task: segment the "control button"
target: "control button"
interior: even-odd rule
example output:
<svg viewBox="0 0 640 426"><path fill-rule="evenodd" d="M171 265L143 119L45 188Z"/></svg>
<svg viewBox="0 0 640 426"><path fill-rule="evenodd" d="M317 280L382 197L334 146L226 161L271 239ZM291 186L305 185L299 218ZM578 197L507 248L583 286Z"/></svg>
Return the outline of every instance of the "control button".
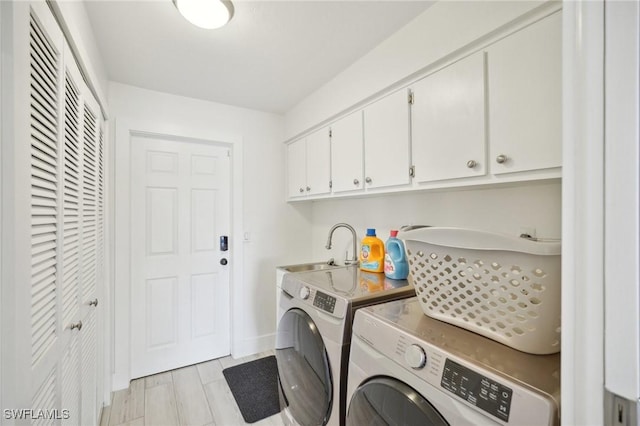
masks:
<svg viewBox="0 0 640 426"><path fill-rule="evenodd" d="M310 291L308 287L304 286L300 288L299 293L299 297L304 300L308 299L310 294Z"/></svg>
<svg viewBox="0 0 640 426"><path fill-rule="evenodd" d="M416 369L422 369L426 365L427 359L425 351L419 346L415 344L411 344L407 349L404 357L406 362L411 368Z"/></svg>

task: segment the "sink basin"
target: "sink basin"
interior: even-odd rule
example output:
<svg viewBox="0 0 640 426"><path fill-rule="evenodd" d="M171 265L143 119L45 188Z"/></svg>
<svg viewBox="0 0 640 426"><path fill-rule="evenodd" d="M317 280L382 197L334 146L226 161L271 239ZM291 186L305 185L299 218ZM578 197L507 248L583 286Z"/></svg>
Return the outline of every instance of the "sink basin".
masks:
<svg viewBox="0 0 640 426"><path fill-rule="evenodd" d="M346 267L342 265L331 265L326 262L316 262L312 263L308 263L293 265L288 265L281 268L289 272L302 272L324 270L333 269L337 268Z"/></svg>

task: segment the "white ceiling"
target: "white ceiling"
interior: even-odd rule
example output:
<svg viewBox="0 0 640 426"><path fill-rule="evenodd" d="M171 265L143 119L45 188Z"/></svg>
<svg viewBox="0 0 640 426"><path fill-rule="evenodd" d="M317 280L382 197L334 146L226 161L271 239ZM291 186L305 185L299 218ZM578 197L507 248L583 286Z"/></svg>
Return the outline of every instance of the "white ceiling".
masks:
<svg viewBox="0 0 640 426"><path fill-rule="evenodd" d="M178 12L171 0L108 1L87 0L86 7L110 80L153 90L270 112L284 113L430 6L432 2L425 0L402 1L349 0L327 1L289 0L282 1L240 0L234 2L235 14L228 26L215 30L203 30L188 23Z"/></svg>

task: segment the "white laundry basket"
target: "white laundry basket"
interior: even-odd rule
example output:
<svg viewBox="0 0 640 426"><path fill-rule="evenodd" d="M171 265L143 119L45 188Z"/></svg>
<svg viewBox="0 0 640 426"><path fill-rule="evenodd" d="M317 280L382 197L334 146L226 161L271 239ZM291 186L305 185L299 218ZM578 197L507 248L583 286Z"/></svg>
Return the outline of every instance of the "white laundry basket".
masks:
<svg viewBox="0 0 640 426"><path fill-rule="evenodd" d="M409 280L415 287L417 296L426 315L467 329L524 352L535 354L552 354L560 351L561 286L561 242L544 242L469 229L432 227L408 231L398 236L404 241L409 265Z"/></svg>

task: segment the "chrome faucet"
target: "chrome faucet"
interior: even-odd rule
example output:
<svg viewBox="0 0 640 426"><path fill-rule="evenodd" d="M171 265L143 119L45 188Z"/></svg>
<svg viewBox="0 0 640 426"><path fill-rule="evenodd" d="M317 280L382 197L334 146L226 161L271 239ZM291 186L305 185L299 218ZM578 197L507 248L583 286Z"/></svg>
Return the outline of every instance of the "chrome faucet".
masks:
<svg viewBox="0 0 640 426"><path fill-rule="evenodd" d="M355 229L351 225L344 223L339 223L334 225L333 225L329 232L326 247L327 251L332 248L332 235L336 229L342 227L346 228L351 231L352 235L353 251L353 259L347 259L345 253L345 265L358 265L359 261L358 262L357 249L357 237Z"/></svg>

